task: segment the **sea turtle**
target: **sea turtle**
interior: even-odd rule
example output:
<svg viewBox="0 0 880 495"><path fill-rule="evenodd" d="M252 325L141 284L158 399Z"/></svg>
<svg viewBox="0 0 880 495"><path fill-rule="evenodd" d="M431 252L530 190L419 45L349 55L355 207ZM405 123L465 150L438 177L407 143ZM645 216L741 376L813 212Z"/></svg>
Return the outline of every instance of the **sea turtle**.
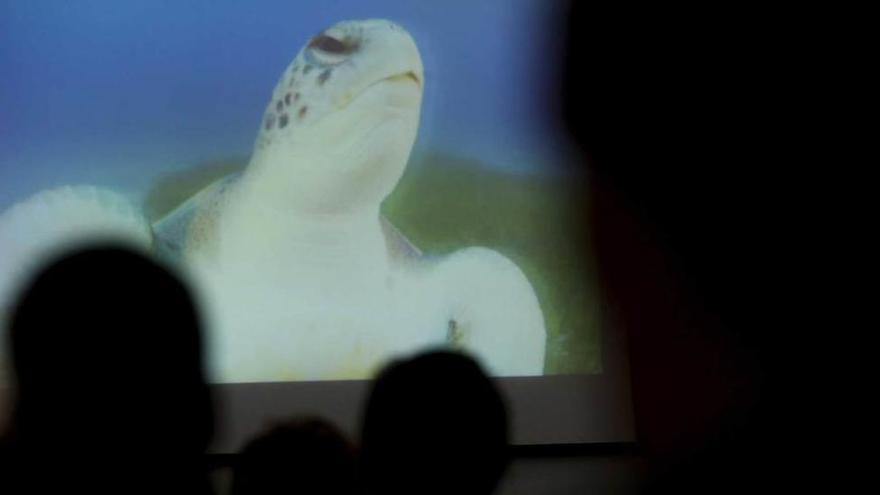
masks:
<svg viewBox="0 0 880 495"><path fill-rule="evenodd" d="M407 163L418 130L424 75L418 48L409 34L397 24L384 20L343 21L311 38L282 75L267 106L250 162L242 173L217 180L152 225L150 247L162 257L180 261L197 288L212 334L213 373L218 382L235 382L368 377L388 358L424 347L450 345L476 353L495 375L535 375L543 372L545 337L543 315L531 285L515 264L498 253L484 248L467 248L441 258L427 258L380 214L380 205L398 183Z"/></svg>

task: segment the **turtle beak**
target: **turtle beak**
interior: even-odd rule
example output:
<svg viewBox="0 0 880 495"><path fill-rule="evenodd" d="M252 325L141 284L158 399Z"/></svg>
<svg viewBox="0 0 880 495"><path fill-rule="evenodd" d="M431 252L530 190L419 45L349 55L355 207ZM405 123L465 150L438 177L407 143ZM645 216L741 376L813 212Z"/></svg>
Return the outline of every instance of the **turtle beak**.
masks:
<svg viewBox="0 0 880 495"><path fill-rule="evenodd" d="M380 84L387 83L401 83L412 84L414 83L420 93L422 89L422 81L418 74L414 71L410 70L402 73L392 75L378 80L355 92L348 91L340 95L336 100L336 108L341 109L349 105L352 101L371 88Z"/></svg>
<svg viewBox="0 0 880 495"><path fill-rule="evenodd" d="M413 71L409 71L401 74L394 75L384 79L383 81L411 81L421 88L422 86L422 82L418 75Z"/></svg>

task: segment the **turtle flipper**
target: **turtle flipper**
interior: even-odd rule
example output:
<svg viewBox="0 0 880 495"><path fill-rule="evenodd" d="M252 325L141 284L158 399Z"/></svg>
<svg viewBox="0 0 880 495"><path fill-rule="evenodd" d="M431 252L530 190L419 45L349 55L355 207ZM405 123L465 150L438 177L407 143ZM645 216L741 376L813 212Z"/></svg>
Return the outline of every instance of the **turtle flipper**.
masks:
<svg viewBox="0 0 880 495"><path fill-rule="evenodd" d="M154 250L159 257L167 261L178 262L186 258L188 251L195 251L204 248L205 240L213 237L217 216L222 205L227 198L227 194L238 181L240 174L234 173L217 180L152 224L152 230L154 234Z"/></svg>
<svg viewBox="0 0 880 495"><path fill-rule="evenodd" d="M486 248L470 247L455 252L438 262L434 269L435 282L447 316L447 342L451 347L473 353L478 357L494 376L533 376L543 374L546 342L546 332L543 315L536 293L527 278L514 262L497 252Z"/></svg>
<svg viewBox="0 0 880 495"><path fill-rule="evenodd" d="M122 195L108 190L89 186L65 186L38 193L14 205L0 215L0 311L0 315L5 314L19 285L30 277L34 271L49 259L62 251L87 243L98 242L112 242L145 251L150 250L152 245L152 235L150 224L137 206Z"/></svg>

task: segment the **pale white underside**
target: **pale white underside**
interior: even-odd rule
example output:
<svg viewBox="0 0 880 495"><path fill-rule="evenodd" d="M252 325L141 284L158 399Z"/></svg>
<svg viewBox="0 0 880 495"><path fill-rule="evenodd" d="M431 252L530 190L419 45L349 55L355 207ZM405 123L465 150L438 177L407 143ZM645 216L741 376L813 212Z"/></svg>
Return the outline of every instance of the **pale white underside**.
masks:
<svg viewBox="0 0 880 495"><path fill-rule="evenodd" d="M183 268L196 292L209 331L211 373L215 382L235 382L370 378L388 359L424 349L449 345L450 322L455 322L460 347L475 354L494 376L540 375L543 371L545 330L540 305L527 279L511 261L490 249L467 248L440 260L394 260L388 253L378 215L367 231L351 230L351 238L314 244L289 256L250 242L251 237L242 237L223 246L229 253L223 264L192 257ZM15 283L30 277L43 260L66 247L98 238L125 242L131 246L151 246L147 221L119 195L91 188L65 188L37 194L4 214L0 223L0 245L4 251L2 270L4 286L0 298L4 310L8 310ZM251 216L252 233L262 230Z"/></svg>
<svg viewBox="0 0 880 495"><path fill-rule="evenodd" d="M213 256L190 255L190 266L213 333L213 371L217 381L230 382L370 378L389 359L427 348L450 346L450 324L457 328L459 348L474 353L495 376L538 375L543 372L545 332L543 318L536 296L521 271L508 259L489 249L467 248L437 261L396 259L390 256L377 214L345 223L343 218L323 226L286 218L292 227L281 240L256 246L247 240L276 230L273 220L244 208L241 219L247 219L250 236L235 228L235 214L229 215L230 228L221 228L220 250Z"/></svg>

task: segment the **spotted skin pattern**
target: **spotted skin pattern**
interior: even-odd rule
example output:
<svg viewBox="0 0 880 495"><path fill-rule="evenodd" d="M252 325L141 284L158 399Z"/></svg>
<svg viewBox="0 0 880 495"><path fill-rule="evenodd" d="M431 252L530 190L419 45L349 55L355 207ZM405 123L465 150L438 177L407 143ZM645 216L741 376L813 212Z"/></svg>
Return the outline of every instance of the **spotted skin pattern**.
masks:
<svg viewBox="0 0 880 495"><path fill-rule="evenodd" d="M357 69L357 55L367 46L356 28L341 35L332 36L326 32L319 33L310 40L285 71L286 77L280 81L264 114L262 132L257 136L256 150L266 149L283 134L296 132L296 127L302 123L307 123L310 118L317 118L314 106L327 106L327 101L313 102L315 100L326 100L334 90L329 87L339 71L347 71L352 72Z"/></svg>

